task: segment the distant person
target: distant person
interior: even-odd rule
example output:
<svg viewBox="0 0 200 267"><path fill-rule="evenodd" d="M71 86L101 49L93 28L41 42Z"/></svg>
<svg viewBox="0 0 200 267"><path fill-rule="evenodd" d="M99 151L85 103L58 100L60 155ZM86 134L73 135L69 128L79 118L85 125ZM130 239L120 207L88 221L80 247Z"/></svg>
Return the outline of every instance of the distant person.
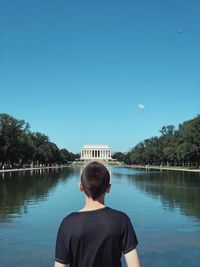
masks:
<svg viewBox="0 0 200 267"><path fill-rule="evenodd" d="M121 267L121 256L123 252L128 267L140 267L140 265L136 247L138 243L137 238L129 217L124 213L105 206L104 202L105 194L110 192L110 175L105 166L97 162L92 162L84 168L81 177L80 186L80 190L85 192L85 207L79 211L73 212L64 218L59 228L57 236L55 258L55 267L64 267L68 266L73 267Z"/></svg>

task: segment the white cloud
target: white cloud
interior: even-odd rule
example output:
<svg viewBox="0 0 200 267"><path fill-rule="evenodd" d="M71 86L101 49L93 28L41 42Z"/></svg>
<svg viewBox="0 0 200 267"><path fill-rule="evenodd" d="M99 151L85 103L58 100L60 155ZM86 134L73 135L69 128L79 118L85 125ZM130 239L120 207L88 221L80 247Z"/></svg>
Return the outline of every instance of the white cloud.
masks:
<svg viewBox="0 0 200 267"><path fill-rule="evenodd" d="M138 108L141 109L145 109L145 108L144 104L138 104Z"/></svg>

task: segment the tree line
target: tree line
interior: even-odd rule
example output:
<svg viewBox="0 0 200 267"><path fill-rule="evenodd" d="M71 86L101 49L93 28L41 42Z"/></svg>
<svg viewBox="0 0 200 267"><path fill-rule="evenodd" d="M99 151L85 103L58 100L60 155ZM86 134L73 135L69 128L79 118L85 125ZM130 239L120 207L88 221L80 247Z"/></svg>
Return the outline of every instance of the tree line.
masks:
<svg viewBox="0 0 200 267"><path fill-rule="evenodd" d="M140 142L126 153L118 152L112 156L119 161L123 162L127 164L144 165L157 165L180 166L200 166L200 115L199 115L193 119L186 121L179 125L177 129L172 125L163 126L160 131L160 136L151 137Z"/></svg>
<svg viewBox="0 0 200 267"><path fill-rule="evenodd" d="M5 113L1 113L0 116L0 168L9 167L22 167L26 165L29 166L42 166L40 165L51 166L57 164L65 164L76 159L81 155L70 152L65 148L59 149L56 144L50 141L49 137L42 133L38 132L31 132L29 123L28 123L23 120L19 120Z"/></svg>

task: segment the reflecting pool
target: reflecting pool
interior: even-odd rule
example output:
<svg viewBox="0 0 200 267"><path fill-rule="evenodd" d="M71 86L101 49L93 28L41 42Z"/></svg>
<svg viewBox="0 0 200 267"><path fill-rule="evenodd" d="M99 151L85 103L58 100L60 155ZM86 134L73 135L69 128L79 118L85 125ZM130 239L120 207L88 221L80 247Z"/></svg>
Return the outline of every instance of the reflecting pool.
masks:
<svg viewBox="0 0 200 267"><path fill-rule="evenodd" d="M112 177L112 186L111 191L106 198L106 205L125 212L129 215L134 225L139 241L138 249L143 267L198 267L200 262L200 174L170 171L142 171L126 168L109 167ZM43 170L20 172L0 173L0 266L4 267L21 266L19 267L53 266L55 242L57 231L62 218L73 211L81 210L84 200L84 195L79 191L78 186L81 169L68 167L63 169Z"/></svg>

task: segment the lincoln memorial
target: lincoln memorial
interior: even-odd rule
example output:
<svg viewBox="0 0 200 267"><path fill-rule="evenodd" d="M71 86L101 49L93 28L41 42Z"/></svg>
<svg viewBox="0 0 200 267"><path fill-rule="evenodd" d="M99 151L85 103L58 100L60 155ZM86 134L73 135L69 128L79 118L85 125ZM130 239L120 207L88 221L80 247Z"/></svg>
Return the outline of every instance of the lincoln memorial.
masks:
<svg viewBox="0 0 200 267"><path fill-rule="evenodd" d="M111 148L107 145L84 145L82 149L81 150L81 158L82 160L95 159L103 159L107 160L111 159L112 152Z"/></svg>

